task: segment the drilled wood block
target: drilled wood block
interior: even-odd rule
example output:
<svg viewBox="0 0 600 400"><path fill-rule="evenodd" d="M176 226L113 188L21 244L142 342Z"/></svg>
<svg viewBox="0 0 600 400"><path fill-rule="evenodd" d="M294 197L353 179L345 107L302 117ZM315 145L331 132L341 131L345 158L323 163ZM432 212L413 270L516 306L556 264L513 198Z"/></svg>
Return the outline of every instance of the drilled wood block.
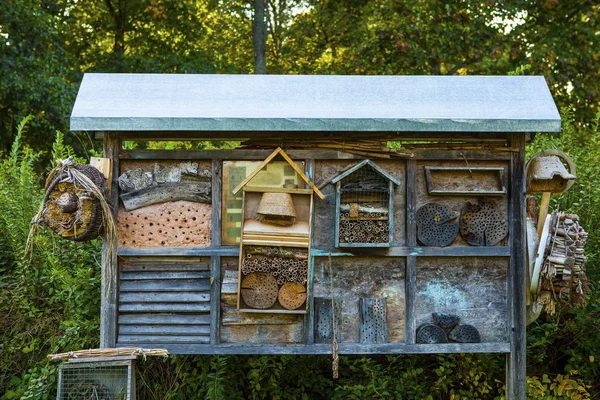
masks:
<svg viewBox="0 0 600 400"><path fill-rule="evenodd" d="M315 343L332 343L333 337L335 336L338 342L342 340L340 332L341 332L340 326L342 323L342 300L335 300L332 302L332 298L320 297L314 299L314 339Z"/></svg>
<svg viewBox="0 0 600 400"><path fill-rule="evenodd" d="M296 282L286 282L280 287L279 292L278 299L280 304L286 309L290 310L294 310L300 308L305 302L307 298L307 294L306 289L303 284Z"/></svg>
<svg viewBox="0 0 600 400"><path fill-rule="evenodd" d="M444 171L443 178L436 180L436 188L440 190L448 189L453 190L460 187L461 190L472 191L473 194L458 195L450 194L446 195L440 194L432 195L428 194L426 178L425 166L438 167L488 167L503 168L503 172L504 176L508 176L508 163L503 161L489 161L456 159L451 161L436 161L432 160L424 161L418 161L417 166L416 183L417 209L429 202L434 202L444 206L449 206L458 216L466 202L477 203L479 197L475 192L480 189L487 189L498 186L498 178L497 174L480 174L477 170L472 170L473 177L478 179L462 179L462 175L466 173L462 170L453 175L452 171L448 172ZM494 202L496 202L501 213L509 220L508 211L508 195L499 195L494 197ZM469 246L466 240L458 234L449 246ZM507 240L503 240L498 244L503 246Z"/></svg>
<svg viewBox="0 0 600 400"><path fill-rule="evenodd" d="M386 302L386 298L361 298L359 302L360 320L360 343L365 344L381 344L387 342L387 323Z"/></svg>
<svg viewBox="0 0 600 400"><path fill-rule="evenodd" d="M209 246L211 242L211 205L207 204L184 201L178 201L152 205L128 212L121 207L118 216L118 244L122 247L172 247L195 246Z"/></svg>
<svg viewBox="0 0 600 400"><path fill-rule="evenodd" d="M405 334L405 259L393 257L332 257L333 287L333 297L342 302L342 321L340 325L341 335L344 342L359 342L360 319L359 314L359 298L375 297L380 298L386 298L387 308L387 326L389 342L403 342ZM332 297L328 257L316 257L314 264L314 297Z"/></svg>
<svg viewBox="0 0 600 400"><path fill-rule="evenodd" d="M499 342L507 340L507 288L508 258L490 257L481 258L475 257L448 257L440 258L422 257L417 260L417 267L416 326L432 322L432 312L455 314L459 317L461 324L470 324L477 328L481 335L482 342Z"/></svg>

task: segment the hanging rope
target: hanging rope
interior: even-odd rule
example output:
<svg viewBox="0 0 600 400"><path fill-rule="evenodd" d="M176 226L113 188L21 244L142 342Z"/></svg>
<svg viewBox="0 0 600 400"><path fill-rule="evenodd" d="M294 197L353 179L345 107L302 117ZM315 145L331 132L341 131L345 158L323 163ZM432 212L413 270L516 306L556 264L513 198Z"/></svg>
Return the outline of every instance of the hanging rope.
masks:
<svg viewBox="0 0 600 400"><path fill-rule="evenodd" d="M335 303L334 296L333 275L332 270L332 266L331 251L329 251L328 260L328 265L330 281L331 304L332 316L332 357L332 365L333 379L338 379L339 375L339 359L337 337L337 323Z"/></svg>

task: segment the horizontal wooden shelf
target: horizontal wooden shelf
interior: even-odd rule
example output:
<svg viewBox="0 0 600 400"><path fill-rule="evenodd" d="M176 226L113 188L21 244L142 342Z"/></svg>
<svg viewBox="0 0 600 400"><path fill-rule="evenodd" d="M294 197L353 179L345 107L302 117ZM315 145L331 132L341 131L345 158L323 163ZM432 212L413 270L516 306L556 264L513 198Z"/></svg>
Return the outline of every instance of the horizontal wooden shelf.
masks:
<svg viewBox="0 0 600 400"><path fill-rule="evenodd" d="M246 308L242 308L238 310L239 312L248 313L272 314L306 314L309 312L305 309L299 310L275 309L271 308L272 309L262 309Z"/></svg>
<svg viewBox="0 0 600 400"><path fill-rule="evenodd" d="M453 246L449 247L393 246L386 247L361 248L357 247L332 248L311 248L311 256L320 257L328 256L330 250L332 256L378 256L401 257L412 256L425 257L511 257L511 246ZM132 257L147 256L158 257L181 256L239 256L239 246L224 246L220 247L184 247L150 248L118 247L118 255L122 257Z"/></svg>
<svg viewBox="0 0 600 400"><path fill-rule="evenodd" d="M460 344L456 343L440 344L411 344L397 343L375 344L339 343L339 354L412 354L465 353L510 353L510 342L490 342L488 343L476 343ZM193 345L169 344L165 343L161 348L165 348L174 354L298 354L319 354L330 355L333 347L329 344L313 344L309 345L295 344L284 345L278 344L241 344ZM157 347L157 343L135 343L141 347ZM117 347L127 347L122 343L117 343Z"/></svg>
<svg viewBox="0 0 600 400"><path fill-rule="evenodd" d="M267 192L274 193L279 193L300 194L309 195L313 193L313 189L292 188L288 188L266 187L255 187L247 186L242 189L246 192L254 192L263 193Z"/></svg>

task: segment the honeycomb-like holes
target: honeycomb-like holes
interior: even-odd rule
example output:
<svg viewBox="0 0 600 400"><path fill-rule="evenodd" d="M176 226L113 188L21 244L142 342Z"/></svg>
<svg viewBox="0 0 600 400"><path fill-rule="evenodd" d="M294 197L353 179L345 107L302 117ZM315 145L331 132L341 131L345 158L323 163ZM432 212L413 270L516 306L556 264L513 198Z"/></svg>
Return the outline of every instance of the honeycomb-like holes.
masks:
<svg viewBox="0 0 600 400"><path fill-rule="evenodd" d="M494 245L498 243L504 239L508 233L508 222L505 214L500 212L499 208L494 201L488 200L480 199L477 204L466 203L461 212L460 224L460 232L462 237L470 244L475 246Z"/></svg>
<svg viewBox="0 0 600 400"><path fill-rule="evenodd" d="M207 204L184 201L176 201L147 206L136 210L125 211L122 207L119 211L118 220L118 240L119 246L150 247L210 246L211 241L211 206Z"/></svg>
<svg viewBox="0 0 600 400"><path fill-rule="evenodd" d="M416 214L417 234L419 241L426 246L446 246L452 243L458 233L457 215L450 207L436 203L427 203L418 209Z"/></svg>
<svg viewBox="0 0 600 400"><path fill-rule="evenodd" d="M363 302L363 306L365 307L362 312L363 319L361 323L361 343L383 343L387 338L387 322L386 303L384 299L373 299L369 302Z"/></svg>

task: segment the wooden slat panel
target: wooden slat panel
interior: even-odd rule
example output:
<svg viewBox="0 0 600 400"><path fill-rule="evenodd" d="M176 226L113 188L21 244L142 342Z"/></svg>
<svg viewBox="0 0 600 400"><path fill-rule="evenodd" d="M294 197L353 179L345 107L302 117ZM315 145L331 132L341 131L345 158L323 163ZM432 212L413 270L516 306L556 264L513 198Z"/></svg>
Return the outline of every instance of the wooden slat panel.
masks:
<svg viewBox="0 0 600 400"><path fill-rule="evenodd" d="M197 291L208 291L210 288L210 283L208 279L204 279L200 280L179 280L157 281L125 281L121 282L120 289L121 292L142 291L159 292L158 291L164 292L169 291L169 292L176 291L184 292Z"/></svg>
<svg viewBox="0 0 600 400"><path fill-rule="evenodd" d="M135 303L119 304L119 312L175 312L188 313L192 312L196 313L201 312L210 312L210 305L207 301L203 303Z"/></svg>
<svg viewBox="0 0 600 400"><path fill-rule="evenodd" d="M159 344L164 343L194 343L205 344L209 343L210 338L208 335L204 336L157 336L135 335L119 335L118 343L122 345L126 344L145 343Z"/></svg>
<svg viewBox="0 0 600 400"><path fill-rule="evenodd" d="M121 293L119 297L119 303L126 303L154 302L169 303L171 302L175 303L198 302L206 302L210 301L210 294L207 292L185 292L181 293L177 292L173 293L167 292L128 292L126 293Z"/></svg>
<svg viewBox="0 0 600 400"><path fill-rule="evenodd" d="M196 315L189 315L183 314L179 315L173 314L127 314L119 316L119 324L122 325L128 324L133 325L146 325L169 324L192 325L210 325L210 315L208 314Z"/></svg>
<svg viewBox="0 0 600 400"><path fill-rule="evenodd" d="M138 271L155 272L180 271L209 271L208 263L203 262L201 263L178 263L162 262L156 261L158 262L138 263L123 263L121 266L121 272L134 272Z"/></svg>
<svg viewBox="0 0 600 400"><path fill-rule="evenodd" d="M210 278L210 272L207 271L205 272L188 271L184 272L171 272L167 271L157 272L147 272L122 272L120 276L121 280L160 280L183 279L206 279Z"/></svg>
<svg viewBox="0 0 600 400"><path fill-rule="evenodd" d="M197 336L205 336L210 334L210 325L119 325L119 335L149 335L153 336L160 335L165 335L169 336L173 335L186 336L184 335Z"/></svg>

